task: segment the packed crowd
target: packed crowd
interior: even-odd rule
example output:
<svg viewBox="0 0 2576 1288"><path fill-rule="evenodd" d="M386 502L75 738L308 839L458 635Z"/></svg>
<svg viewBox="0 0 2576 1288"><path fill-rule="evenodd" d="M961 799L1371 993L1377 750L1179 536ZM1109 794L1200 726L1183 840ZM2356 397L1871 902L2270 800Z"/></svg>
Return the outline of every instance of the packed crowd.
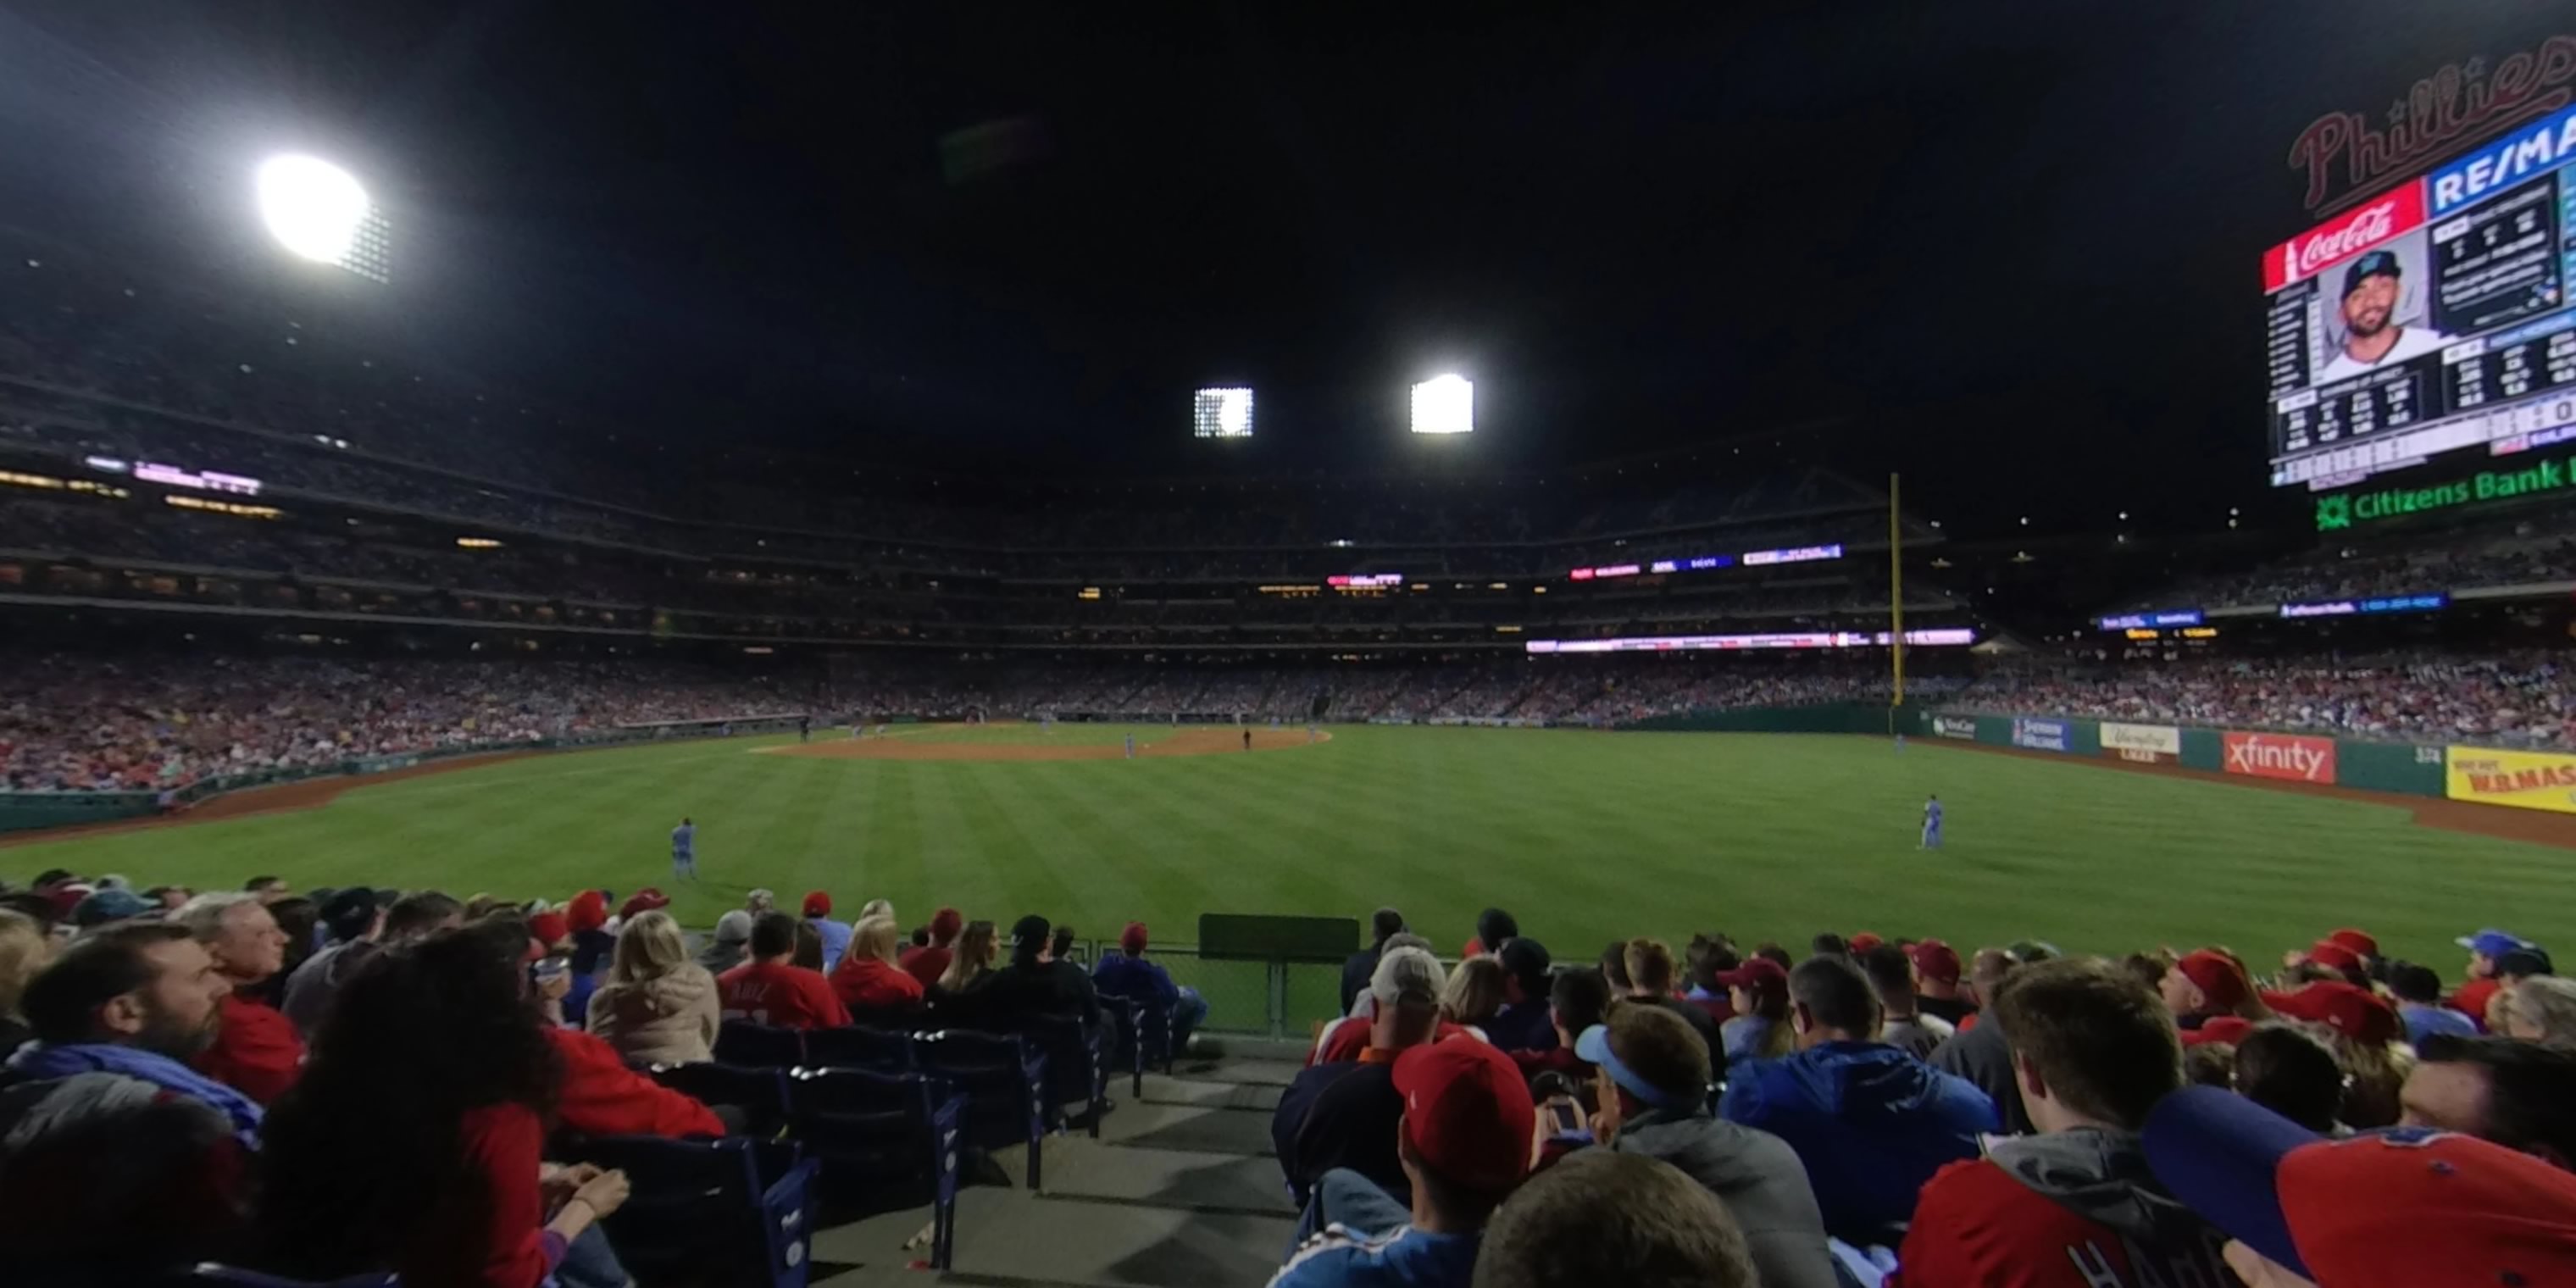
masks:
<svg viewBox="0 0 2576 1288"><path fill-rule="evenodd" d="M289 657L236 658L49 654L0 670L0 788L11 791L166 790L225 775L326 766L363 758L524 745L538 739L589 739L663 722L774 717L807 711L811 695L720 672L638 661L502 663L426 660L348 660Z"/></svg>
<svg viewBox="0 0 2576 1288"><path fill-rule="evenodd" d="M2448 592L2462 588L2545 584L2576 581L2576 518L2562 513L2506 517L2437 533L2412 533L2358 546L2338 543L2247 571L2190 580L2131 606L2138 610L2318 602L2350 598Z"/></svg>
<svg viewBox="0 0 2576 1288"><path fill-rule="evenodd" d="M2033 940L1962 954L1941 940L1820 933L1804 951L1696 934L1682 950L1643 936L1570 964L1489 908L1452 964L1390 908L1342 971L1342 1017L1323 1027L1272 1117L1272 1140L1303 1229L1273 1283L1283 1288L1946 1285L2247 1284L2255 1287L2558 1283L2576 1273L2576 994L2539 944L2495 928L2466 936L2458 985L2347 927L2261 966L2218 946L2090 959ZM407 1282L527 1287L625 1282L608 1229L633 1180L580 1161L583 1135L719 1136L747 1129L743 1106L697 1100L638 1071L710 1060L728 1019L782 1027L1100 1025L1105 998L1169 1007L1184 1043L1206 1007L1153 959L1141 924L1087 970L1067 952L1073 931L1031 915L1004 929L944 907L910 931L882 900L843 922L823 890L788 911L760 890L693 948L657 891L580 891L558 905L361 888L296 893L274 876L211 894L52 870L0 901L0 1221L17 1283L98 1282L216 1256L308 1278L394 1270Z"/></svg>
<svg viewBox="0 0 2576 1288"><path fill-rule="evenodd" d="M2556 652L2525 651L2488 656L2408 655L2350 659L2326 656L2272 660L2207 659L2162 663L2027 662L1989 667L1946 701L1962 709L2005 713L2090 716L2116 720L2331 733L2441 743L2463 741L2515 746L2576 747L2576 674Z"/></svg>

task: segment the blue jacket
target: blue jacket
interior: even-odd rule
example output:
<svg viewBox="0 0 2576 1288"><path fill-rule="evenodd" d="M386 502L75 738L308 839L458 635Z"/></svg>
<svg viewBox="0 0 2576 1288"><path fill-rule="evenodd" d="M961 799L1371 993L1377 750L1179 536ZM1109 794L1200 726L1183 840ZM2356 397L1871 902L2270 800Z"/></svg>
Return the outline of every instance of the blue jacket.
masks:
<svg viewBox="0 0 2576 1288"><path fill-rule="evenodd" d="M1806 1168L1828 1231L1853 1243L1886 1242L1885 1227L1910 1219L1920 1187L1947 1163L1979 1157L1979 1135L2000 1128L1993 1100L1968 1080L1937 1071L1898 1048L1878 1043L1828 1042L1780 1060L1744 1060L1732 1066L1719 1111L1726 1120L1773 1133L1788 1142Z"/></svg>
<svg viewBox="0 0 2576 1288"><path fill-rule="evenodd" d="M1122 951L1115 951L1103 956L1095 966L1093 976L1095 988L1103 995L1169 1003L1178 999L1178 991L1166 969L1142 956L1131 957Z"/></svg>

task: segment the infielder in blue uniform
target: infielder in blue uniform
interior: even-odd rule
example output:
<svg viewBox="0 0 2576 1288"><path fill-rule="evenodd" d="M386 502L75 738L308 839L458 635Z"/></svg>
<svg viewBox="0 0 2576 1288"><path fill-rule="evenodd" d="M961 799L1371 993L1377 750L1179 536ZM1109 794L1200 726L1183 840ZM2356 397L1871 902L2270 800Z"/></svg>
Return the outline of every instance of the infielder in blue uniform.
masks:
<svg viewBox="0 0 2576 1288"><path fill-rule="evenodd" d="M1928 797L1924 809L1920 848L1936 850L1942 848L1943 806L1935 795Z"/></svg>
<svg viewBox="0 0 2576 1288"><path fill-rule="evenodd" d="M690 818L684 817L680 825L674 828L671 834L672 859L674 878L694 881L697 877L694 854L694 825Z"/></svg>

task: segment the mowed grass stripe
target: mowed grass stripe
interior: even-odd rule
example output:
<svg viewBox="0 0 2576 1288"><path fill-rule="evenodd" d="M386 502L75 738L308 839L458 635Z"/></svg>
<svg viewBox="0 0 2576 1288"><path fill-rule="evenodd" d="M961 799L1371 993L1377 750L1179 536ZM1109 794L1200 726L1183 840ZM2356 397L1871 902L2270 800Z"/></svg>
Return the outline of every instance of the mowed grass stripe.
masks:
<svg viewBox="0 0 2576 1288"><path fill-rule="evenodd" d="M1819 929L1938 935L1971 945L2034 936L2098 952L2217 941L2262 958L2344 924L2369 927L2394 951L2457 973L2452 937L2495 922L2543 938L2576 924L2576 853L2412 826L2406 801L2377 805L1917 744L1903 752L1866 738L1343 727L1322 747L1190 758L1027 763L840 761L748 754L750 744L697 742L565 754L359 788L325 810L49 842L12 851L19 877L53 864L220 889L270 870L306 886L359 880L560 899L581 884L669 886L666 833L682 812L698 816L707 884L677 893L683 919L704 926L750 886L830 889L850 913L865 897L893 897L909 927L942 902L1000 921L1037 910L1103 938L1134 917L1176 941L1203 910L1361 915L1380 902L1398 905L1445 950L1465 941L1477 908L1500 903L1563 956L1588 957L1610 938L1709 929L1797 944ZM1927 791L1949 805L1950 847L1936 856L1914 850L1916 819Z"/></svg>

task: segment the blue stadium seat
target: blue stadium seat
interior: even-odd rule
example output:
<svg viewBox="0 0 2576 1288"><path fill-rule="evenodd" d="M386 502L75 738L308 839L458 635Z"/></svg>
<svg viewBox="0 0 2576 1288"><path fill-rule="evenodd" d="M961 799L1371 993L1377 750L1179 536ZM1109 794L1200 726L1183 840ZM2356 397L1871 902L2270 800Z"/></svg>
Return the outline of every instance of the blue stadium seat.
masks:
<svg viewBox="0 0 2576 1288"><path fill-rule="evenodd" d="M891 1199L894 1206L909 1206L927 1192L934 1210L931 1269L947 1270L951 1263L967 1099L944 1080L913 1072L885 1072L844 1068L811 1068L795 1070L789 1082L793 1133L821 1165L823 1186L836 1198Z"/></svg>
<svg viewBox="0 0 2576 1288"><path fill-rule="evenodd" d="M906 1031L891 1031L869 1027L816 1029L805 1033L805 1065L820 1067L862 1069L901 1072L917 1069L918 1064L913 1035Z"/></svg>
<svg viewBox="0 0 2576 1288"><path fill-rule="evenodd" d="M925 1005L914 1004L900 1007L850 1008L850 1023L854 1026L889 1032L908 1032L930 1026L930 1011Z"/></svg>
<svg viewBox="0 0 2576 1288"><path fill-rule="evenodd" d="M658 1083L712 1106L734 1106L746 1115L745 1133L757 1139L775 1139L787 1122L788 1097L785 1070L771 1067L745 1067L712 1062L652 1066L649 1074Z"/></svg>
<svg viewBox="0 0 2576 1288"><path fill-rule="evenodd" d="M814 1163L804 1160L796 1144L739 1139L675 1141L653 1136L594 1137L580 1146L582 1160L626 1172L633 1189L627 1203L605 1221L620 1262L644 1285L684 1284L700 1288L804 1288L809 1273Z"/></svg>
<svg viewBox="0 0 2576 1288"><path fill-rule="evenodd" d="M716 1062L746 1067L791 1068L804 1062L802 1035L798 1030L754 1023L746 1020L727 1019L722 1022L713 1052Z"/></svg>
<svg viewBox="0 0 2576 1288"><path fill-rule="evenodd" d="M1111 1068L1132 1073L1131 1095L1142 1098L1142 1076L1149 1066L1158 1066L1169 1076L1177 1055L1171 1033L1172 1006L1157 999L1105 995L1102 1000L1117 1028L1116 1045L1110 1060Z"/></svg>
<svg viewBox="0 0 2576 1288"><path fill-rule="evenodd" d="M1047 1059L1049 1076L1045 1094L1047 1117L1052 1124L1060 1121L1063 1106L1077 1102L1085 1106L1080 1116L1092 1137L1097 1138L1110 1103L1106 1093L1109 1068L1108 1036L1078 1017L1031 1015L1021 1020L1021 1030Z"/></svg>
<svg viewBox="0 0 2576 1288"><path fill-rule="evenodd" d="M967 1143L989 1149L1024 1143L1028 1148L1027 1187L1033 1192L1040 1188L1042 1145L1046 1130L1047 1058L1020 1035L947 1030L917 1035L916 1044L924 1071L950 1080L966 1095L965 1136Z"/></svg>

